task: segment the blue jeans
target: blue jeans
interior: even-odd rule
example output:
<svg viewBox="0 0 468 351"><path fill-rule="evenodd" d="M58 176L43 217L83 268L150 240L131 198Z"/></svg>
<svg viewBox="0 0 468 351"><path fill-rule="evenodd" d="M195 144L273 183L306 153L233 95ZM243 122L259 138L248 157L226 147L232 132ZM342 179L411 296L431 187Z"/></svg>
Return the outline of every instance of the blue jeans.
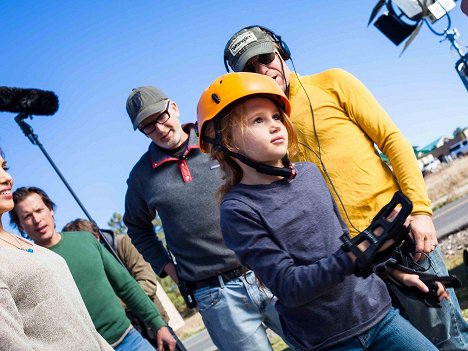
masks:
<svg viewBox="0 0 468 351"><path fill-rule="evenodd" d="M329 349L337 351L351 351L374 350L397 351L437 351L437 348L425 337L404 318L400 315L397 309L391 308L388 314L376 325L364 333L333 346Z"/></svg>
<svg viewBox="0 0 468 351"><path fill-rule="evenodd" d="M121 343L117 345L114 349L118 351L157 351L136 329L132 328L122 341Z"/></svg>
<svg viewBox="0 0 468 351"><path fill-rule="evenodd" d="M448 291L450 296L450 300L444 300L440 302L442 309L432 308L428 309L428 314L418 320L411 321L411 314L407 317L409 321L413 323L423 334L437 346L439 350L445 351L460 350L468 350L468 325L462 315L460 305L453 289L451 287ZM448 271L443 258L443 254L438 246L429 256L429 260L425 259L419 263L425 268L428 268L427 273L439 275L448 275ZM422 319L426 320L424 324L420 324Z"/></svg>
<svg viewBox="0 0 468 351"><path fill-rule="evenodd" d="M245 280L244 276L232 280L219 287L206 287L195 290L194 294L201 316L214 344L222 351L254 351L273 350L266 334L265 326L270 328L284 339L278 314L274 306L277 299L271 293L267 288L259 288L253 273L248 271Z"/></svg>

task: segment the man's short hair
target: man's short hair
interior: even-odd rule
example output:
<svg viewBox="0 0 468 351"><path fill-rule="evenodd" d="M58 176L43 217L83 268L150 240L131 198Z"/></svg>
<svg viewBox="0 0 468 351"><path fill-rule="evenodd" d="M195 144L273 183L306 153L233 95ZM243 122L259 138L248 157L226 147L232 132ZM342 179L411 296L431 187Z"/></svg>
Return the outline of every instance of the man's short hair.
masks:
<svg viewBox="0 0 468 351"><path fill-rule="evenodd" d="M51 210L55 210L56 205L50 198L45 191L37 187L32 186L28 187L21 187L15 190L13 194L13 199L15 206L9 213L10 217L10 224L14 227L16 227L22 232L20 228L20 223L18 215L16 209L17 204L24 200L29 196L33 194L39 195L46 206Z"/></svg>
<svg viewBox="0 0 468 351"><path fill-rule="evenodd" d="M77 231L84 231L89 232L95 236L95 237L99 237L99 228L95 222L80 218L73 220L68 223L62 228L62 232Z"/></svg>

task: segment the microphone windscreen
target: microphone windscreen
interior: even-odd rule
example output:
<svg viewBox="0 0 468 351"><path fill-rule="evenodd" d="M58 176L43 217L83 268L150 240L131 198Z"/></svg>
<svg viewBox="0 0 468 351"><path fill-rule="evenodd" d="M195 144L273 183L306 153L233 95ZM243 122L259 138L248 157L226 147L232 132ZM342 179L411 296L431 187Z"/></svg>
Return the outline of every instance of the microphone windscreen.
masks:
<svg viewBox="0 0 468 351"><path fill-rule="evenodd" d="M0 111L3 112L24 113L28 115L52 115L57 112L59 104L57 96L53 92L36 89L23 89L0 86Z"/></svg>

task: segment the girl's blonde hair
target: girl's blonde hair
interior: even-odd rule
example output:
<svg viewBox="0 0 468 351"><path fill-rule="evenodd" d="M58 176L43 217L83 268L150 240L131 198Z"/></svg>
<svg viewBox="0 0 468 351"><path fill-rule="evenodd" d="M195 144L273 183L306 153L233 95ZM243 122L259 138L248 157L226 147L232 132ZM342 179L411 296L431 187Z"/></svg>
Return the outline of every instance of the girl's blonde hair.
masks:
<svg viewBox="0 0 468 351"><path fill-rule="evenodd" d="M245 117L247 113L244 102L250 98L258 97L269 98L268 96L250 96L235 102L217 116L208 122L204 133L207 137L215 138L215 122L221 136L221 145L234 152L239 152L238 147L234 144L233 132L235 128L240 128L242 135L246 126ZM209 145L209 150L211 157L219 162L223 175L223 183L216 192L216 200L220 203L226 194L236 185L242 180L243 172L240 166L236 163L232 157L225 155L223 151L216 149L213 145ZM297 135L291 122L289 117L275 100L271 99L275 104L281 114L282 122L286 129L288 134L288 155L294 155L297 151L298 142Z"/></svg>

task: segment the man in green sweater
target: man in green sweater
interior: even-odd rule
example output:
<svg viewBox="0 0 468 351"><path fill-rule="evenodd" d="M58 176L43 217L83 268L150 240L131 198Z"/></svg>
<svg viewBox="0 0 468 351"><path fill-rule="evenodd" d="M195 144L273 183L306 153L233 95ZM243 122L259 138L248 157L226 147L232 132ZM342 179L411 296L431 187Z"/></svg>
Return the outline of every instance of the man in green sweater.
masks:
<svg viewBox="0 0 468 351"><path fill-rule="evenodd" d="M23 187L17 189L13 195L15 207L10 214L12 224L16 225L21 232L26 232L38 245L48 248L63 257L67 263L97 330L115 350L149 350L154 351L153 347L133 328L117 298L117 296L137 314L139 318L145 322L147 326L154 330L157 336L158 349L162 351L166 345L171 351L175 350L175 341L160 315L158 310L134 279L90 233L79 233L75 232L59 233L55 231L54 211L55 205L44 191L35 187Z"/></svg>

